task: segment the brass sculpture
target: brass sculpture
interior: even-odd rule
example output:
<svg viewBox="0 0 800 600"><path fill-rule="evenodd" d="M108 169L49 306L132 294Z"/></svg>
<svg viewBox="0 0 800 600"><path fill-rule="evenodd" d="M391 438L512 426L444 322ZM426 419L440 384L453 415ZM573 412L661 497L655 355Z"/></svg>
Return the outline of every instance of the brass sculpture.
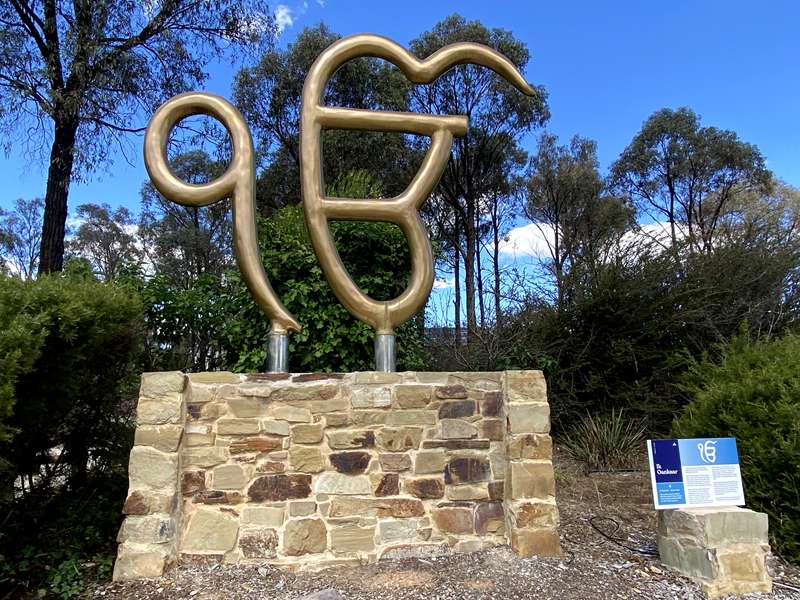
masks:
<svg viewBox="0 0 800 600"><path fill-rule="evenodd" d="M433 258L429 239L418 210L438 182L448 160L453 137L467 134L467 117L348 109L322 105L322 96L329 79L344 62L359 57L379 57L394 64L414 83L427 85L456 64L472 63L492 69L528 96L535 93L509 59L481 44L459 43L446 46L422 61L388 38L367 33L344 37L327 48L314 62L303 87L300 129L301 190L306 221L315 254L336 296L350 312L376 330L376 369L394 371L394 329L423 307L432 289L434 274ZM240 113L224 99L210 94L190 93L174 97L156 111L145 136L145 164L155 187L168 199L188 206L205 206L229 196L233 199L234 241L238 265L252 294L271 322L269 370L286 371L286 333L300 327L275 295L260 262L256 236L253 146L249 131ZM366 130L409 133L431 137L431 143L420 169L402 195L387 199L349 199L324 196L321 133L322 128ZM396 299L377 302L359 289L342 263L328 227L328 220L355 220L384 221L398 225L408 239L411 252L411 276L406 290ZM204 185L191 185L177 179L166 163L166 146L170 132L180 119L200 113L217 118L227 129L233 142L233 156L228 170L219 179Z"/></svg>

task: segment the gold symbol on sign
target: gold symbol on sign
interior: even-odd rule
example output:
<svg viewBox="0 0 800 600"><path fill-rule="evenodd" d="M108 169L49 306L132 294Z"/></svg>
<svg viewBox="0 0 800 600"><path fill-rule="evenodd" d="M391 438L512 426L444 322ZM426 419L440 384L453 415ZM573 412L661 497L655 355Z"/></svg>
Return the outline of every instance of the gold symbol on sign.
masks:
<svg viewBox="0 0 800 600"><path fill-rule="evenodd" d="M456 43L443 48L421 61L394 42L378 35L362 34L340 39L325 50L313 64L303 88L300 130L301 189L306 221L315 254L336 296L352 314L372 327L379 338L393 337L395 327L423 308L433 286L434 270L430 241L418 210L436 185L446 165L454 136L465 136L468 125L467 117L348 109L321 105L323 92L331 76L345 61L360 57L382 58L395 65L415 84L428 84L457 64L476 64L492 69L525 94L536 94L509 59L488 47L472 43ZM274 293L260 260L256 229L254 150L250 132L241 114L225 99L208 93L191 92L171 98L156 111L147 129L144 147L145 165L155 188L169 200L188 206L206 206L229 197L232 201L234 248L239 269L253 297L270 320L270 370L286 371L287 331L300 331L300 326ZM390 199L349 199L324 196L321 133L322 128L366 130L416 134L430 137L431 143L418 173L403 193ZM359 220L391 222L399 226L408 239L411 252L411 273L409 284L401 295L389 301L375 301L357 287L342 263L328 227L329 220ZM189 184L177 178L167 163L167 145L171 131L181 119L200 114L213 117L225 125L232 142L232 159L224 175L206 184ZM393 343L381 347L390 349L391 361L377 361L389 370L393 369Z"/></svg>
<svg viewBox="0 0 800 600"><path fill-rule="evenodd" d="M377 335L392 335L395 327L423 308L432 288L434 276L432 251L427 233L418 211L437 183L448 160L453 137L466 135L468 125L467 116L445 116L414 113L371 111L329 107L320 104L329 78L345 61L364 56L381 58L396 65L412 83L429 84L454 65L468 63L485 66L497 72L525 94L534 95L534 91L507 57L483 45L471 43L459 43L446 46L422 62L394 42L382 36L363 34L343 38L326 49L313 64L304 84L300 128L301 187L307 225L316 256L335 294L350 312L376 330ZM345 199L324 196L321 133L322 128L366 130L417 134L431 137L431 143L420 169L404 192L391 199ZM387 301L376 301L362 292L352 279L340 259L327 224L328 220L361 220L390 222L399 226L408 239L411 252L411 276L406 290L397 298Z"/></svg>

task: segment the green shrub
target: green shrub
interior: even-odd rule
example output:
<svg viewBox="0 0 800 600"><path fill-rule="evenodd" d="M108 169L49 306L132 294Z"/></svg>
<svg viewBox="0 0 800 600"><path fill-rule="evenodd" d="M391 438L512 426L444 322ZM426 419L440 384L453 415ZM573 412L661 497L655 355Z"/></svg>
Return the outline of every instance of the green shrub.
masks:
<svg viewBox="0 0 800 600"><path fill-rule="evenodd" d="M0 586L12 590L10 598L40 591L68 598L77 594L89 569L96 574L106 565L121 518L120 511L127 479L127 457L132 441L132 412L136 395L142 310L139 299L123 288L76 273L27 281L6 277L0 278L0 422L5 438L0 445Z"/></svg>
<svg viewBox="0 0 800 600"><path fill-rule="evenodd" d="M645 426L643 421L631 418L622 410L613 409L608 415L585 415L581 420L561 441L562 446L571 457L584 464L589 471L603 471L632 469L640 465L645 437Z"/></svg>
<svg viewBox="0 0 800 600"><path fill-rule="evenodd" d="M674 424L674 435L681 437L736 437L738 445L746 499L751 508L768 513L770 520L770 530L774 547L787 558L800 559L800 336L788 335L779 340L751 342L745 337L737 338L725 349L721 363L702 362L695 365L686 379L685 389L693 398Z"/></svg>

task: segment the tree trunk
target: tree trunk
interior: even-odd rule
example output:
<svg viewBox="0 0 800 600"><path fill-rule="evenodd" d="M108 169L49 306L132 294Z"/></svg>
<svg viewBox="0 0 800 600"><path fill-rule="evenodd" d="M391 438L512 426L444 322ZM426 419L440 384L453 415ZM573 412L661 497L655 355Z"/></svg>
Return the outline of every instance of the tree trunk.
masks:
<svg viewBox="0 0 800 600"><path fill-rule="evenodd" d="M479 311L480 325L481 330L485 330L486 321L485 316L484 293L481 253L481 243L480 236L476 234L476 238L475 242L476 246L475 250L476 254L476 271L477 291Z"/></svg>
<svg viewBox="0 0 800 600"><path fill-rule="evenodd" d="M498 329L502 326L501 305L500 275L499 258L499 226L497 198L493 199L492 221L493 245L492 260L494 283L495 324Z"/></svg>
<svg viewBox="0 0 800 600"><path fill-rule="evenodd" d="M461 299L460 276L460 257L458 245L460 237L460 229L457 215L454 226L454 244L453 248L454 252L454 323L455 339L454 341L456 346L460 345L462 331L461 324Z"/></svg>
<svg viewBox="0 0 800 600"><path fill-rule="evenodd" d="M76 116L64 119L56 119L55 124L54 137L51 149L45 200L39 263L39 274L46 274L63 270L66 219L68 215L68 195L74 161L75 140L79 122Z"/></svg>
<svg viewBox="0 0 800 600"><path fill-rule="evenodd" d="M468 341L472 339L476 331L475 295L475 251L476 237L475 224L476 214L474 202L467 200L467 218L464 224L466 249L464 264L466 304L467 328L467 335Z"/></svg>

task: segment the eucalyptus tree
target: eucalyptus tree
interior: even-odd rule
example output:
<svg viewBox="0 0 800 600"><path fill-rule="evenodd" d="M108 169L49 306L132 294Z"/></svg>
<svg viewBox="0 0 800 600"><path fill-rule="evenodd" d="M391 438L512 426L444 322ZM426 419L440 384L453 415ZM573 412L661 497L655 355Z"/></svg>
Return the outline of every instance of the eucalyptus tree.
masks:
<svg viewBox="0 0 800 600"><path fill-rule="evenodd" d="M68 196L71 182L107 160L116 143L123 143L126 134L141 131L144 120L160 102L203 81L207 64L218 56L262 47L273 39L273 20L263 0L220 0L208 3L189 0L161 0L142 2L131 0L0 0L0 117L9 145L14 136L28 136L28 148L38 148L48 167L39 269L43 273L61 270L63 264L65 227L68 211Z"/></svg>

